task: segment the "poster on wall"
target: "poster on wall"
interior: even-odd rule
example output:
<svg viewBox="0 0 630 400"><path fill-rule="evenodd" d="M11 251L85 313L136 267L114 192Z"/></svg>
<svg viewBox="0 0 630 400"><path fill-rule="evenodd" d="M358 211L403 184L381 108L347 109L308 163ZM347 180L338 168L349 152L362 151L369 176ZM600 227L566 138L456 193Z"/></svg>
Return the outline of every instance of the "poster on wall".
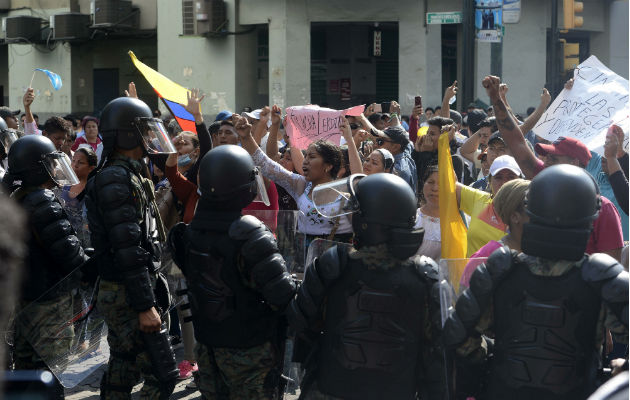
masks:
<svg viewBox="0 0 630 400"><path fill-rule="evenodd" d="M520 19L521 9L521 0L503 0L503 9L502 7L503 16L502 16L504 24L511 23L518 23Z"/></svg>
<svg viewBox="0 0 630 400"><path fill-rule="evenodd" d="M476 39L481 42L501 42L502 36L503 17L502 12L503 0L475 0L475 21Z"/></svg>
<svg viewBox="0 0 630 400"><path fill-rule="evenodd" d="M349 78L344 78L340 79L340 92L341 96L340 96L342 101L346 101L351 100L351 79Z"/></svg>

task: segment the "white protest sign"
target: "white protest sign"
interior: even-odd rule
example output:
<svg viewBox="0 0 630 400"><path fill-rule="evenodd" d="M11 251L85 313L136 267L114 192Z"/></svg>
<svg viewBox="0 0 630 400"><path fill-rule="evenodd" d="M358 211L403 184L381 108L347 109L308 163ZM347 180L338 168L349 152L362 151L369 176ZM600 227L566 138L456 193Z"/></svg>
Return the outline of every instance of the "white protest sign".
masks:
<svg viewBox="0 0 630 400"><path fill-rule="evenodd" d="M533 130L536 135L553 142L560 137L572 137L581 141L591 150L601 153L605 141L606 133L611 124L616 124L622 128L625 136L624 143L624 149L628 150L628 134L630 126L629 87L629 82L612 71L602 64L594 55L576 67L574 74L574 84L572 90L563 90L543 115Z"/></svg>

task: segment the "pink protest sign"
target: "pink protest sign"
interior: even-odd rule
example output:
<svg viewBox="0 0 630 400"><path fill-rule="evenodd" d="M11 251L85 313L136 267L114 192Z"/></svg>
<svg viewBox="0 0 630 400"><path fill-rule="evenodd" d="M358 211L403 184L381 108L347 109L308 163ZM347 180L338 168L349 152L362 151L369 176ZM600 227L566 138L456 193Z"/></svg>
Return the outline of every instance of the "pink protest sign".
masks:
<svg viewBox="0 0 630 400"><path fill-rule="evenodd" d="M309 144L321 139L330 141L335 144L340 145L341 133L340 127L345 116L359 116L363 111L365 106L361 105L342 110L335 110L314 105L308 105L306 106L296 106L287 108L287 125L285 128L293 146L302 149L306 149Z"/></svg>

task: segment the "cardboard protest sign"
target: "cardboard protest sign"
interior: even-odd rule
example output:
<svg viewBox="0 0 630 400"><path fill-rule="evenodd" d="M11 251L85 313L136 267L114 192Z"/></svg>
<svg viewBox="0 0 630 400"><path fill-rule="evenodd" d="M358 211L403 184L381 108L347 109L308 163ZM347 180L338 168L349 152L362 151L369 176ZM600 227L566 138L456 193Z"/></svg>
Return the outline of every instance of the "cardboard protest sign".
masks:
<svg viewBox="0 0 630 400"><path fill-rule="evenodd" d="M629 81L616 74L601 63L595 56L591 56L576 68L574 74L574 84L571 90L563 90L543 115L533 130L535 134L550 141L554 141L560 137L573 137L583 142L589 149L601 153L609 126L614 123L622 128L625 134L624 149L628 151L628 132L630 127L629 88Z"/></svg>
<svg viewBox="0 0 630 400"><path fill-rule="evenodd" d="M321 139L330 141L339 146L341 137L341 131L340 127L346 115L351 116L358 116L364 111L364 104L343 110L336 110L327 108L323 108L315 105L289 107L286 110L287 116L285 129L291 141L292 146L302 149L306 149L309 144Z"/></svg>

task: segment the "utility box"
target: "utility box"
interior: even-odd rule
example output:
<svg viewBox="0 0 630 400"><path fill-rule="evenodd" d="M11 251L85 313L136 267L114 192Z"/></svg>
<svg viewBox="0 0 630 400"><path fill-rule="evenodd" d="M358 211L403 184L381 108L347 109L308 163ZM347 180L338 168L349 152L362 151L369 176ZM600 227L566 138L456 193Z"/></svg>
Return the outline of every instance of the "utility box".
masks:
<svg viewBox="0 0 630 400"><path fill-rule="evenodd" d="M225 1L221 0L182 0L182 11L183 35L221 36L227 25L227 9Z"/></svg>
<svg viewBox="0 0 630 400"><path fill-rule="evenodd" d="M139 18L139 9L132 7L132 0L92 0L91 7L91 13L93 17L93 26L100 27L138 28Z"/></svg>
<svg viewBox="0 0 630 400"><path fill-rule="evenodd" d="M44 20L38 17L26 16L16 16L12 17L6 17L3 23L3 25L5 32L5 40L8 42L34 42L38 43L42 41L42 25Z"/></svg>
<svg viewBox="0 0 630 400"><path fill-rule="evenodd" d="M53 31L53 39L70 41L77 40L85 40L89 38L90 34L91 17L87 14L75 13L64 13L60 14L57 14L50 17L50 25Z"/></svg>

